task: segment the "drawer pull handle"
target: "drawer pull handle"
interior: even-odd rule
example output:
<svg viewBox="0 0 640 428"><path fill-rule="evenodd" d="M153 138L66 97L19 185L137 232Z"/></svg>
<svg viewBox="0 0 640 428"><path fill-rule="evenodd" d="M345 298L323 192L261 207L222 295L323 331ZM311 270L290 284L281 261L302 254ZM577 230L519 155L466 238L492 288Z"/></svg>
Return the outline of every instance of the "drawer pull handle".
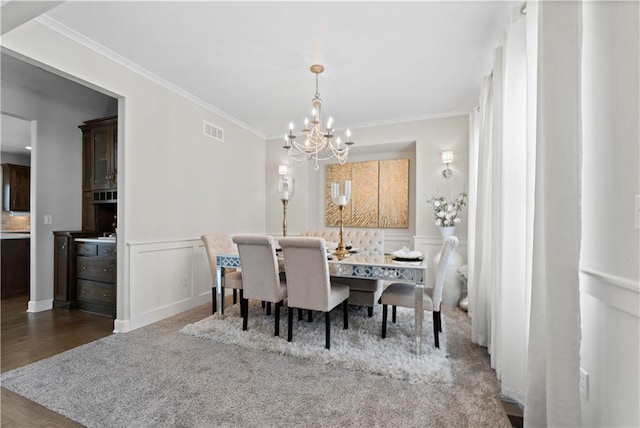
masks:
<svg viewBox="0 0 640 428"><path fill-rule="evenodd" d="M109 269L105 268L104 270L103 268L103 272L111 272L111 269Z"/></svg>
<svg viewBox="0 0 640 428"><path fill-rule="evenodd" d="M82 266L82 270L86 270L88 268L86 266Z"/></svg>
<svg viewBox="0 0 640 428"><path fill-rule="evenodd" d="M83 293L88 293L88 289L84 288L80 291Z"/></svg>
<svg viewBox="0 0 640 428"><path fill-rule="evenodd" d="M103 297L111 297L111 293L107 292L103 294Z"/></svg>

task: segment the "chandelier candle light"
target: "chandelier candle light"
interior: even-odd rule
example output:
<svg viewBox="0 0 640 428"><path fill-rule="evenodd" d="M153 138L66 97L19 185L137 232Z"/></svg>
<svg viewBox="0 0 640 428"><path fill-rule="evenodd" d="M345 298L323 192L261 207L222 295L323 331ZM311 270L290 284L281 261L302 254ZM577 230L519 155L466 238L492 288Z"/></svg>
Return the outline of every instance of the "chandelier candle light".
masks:
<svg viewBox="0 0 640 428"><path fill-rule="evenodd" d="M280 176L278 184L279 193L283 208L283 220L282 229L283 237L287 237L287 223L286 218L288 201L293 197L295 189L295 182L293 178L286 175L288 170L286 165L279 165L279 172Z"/></svg>
<svg viewBox="0 0 640 428"><path fill-rule="evenodd" d="M349 254L344 241L343 212L344 208L349 202L351 194L351 181L346 179L342 185L338 182L331 182L331 194L333 202L338 206L340 213L340 223L339 242L338 247L334 254L339 258L344 258Z"/></svg>
<svg viewBox="0 0 640 428"><path fill-rule="evenodd" d="M288 150L289 158L297 161L308 160L315 160L314 171L319 169L318 161L327 160L334 157L342 164L346 162L348 155L349 147L355 143L351 140L351 133L349 129L346 130L346 141L341 148L341 141L339 137L333 142L334 135L333 118L329 117L326 125L326 129L322 129L322 101L319 94L318 83L318 75L324 71L324 66L317 64L310 67L311 72L315 74L316 86L316 92L312 102L311 120L304 118L304 127L302 131L304 135L304 143L297 142L293 122L289 123L289 132L285 136L285 142L283 148Z"/></svg>

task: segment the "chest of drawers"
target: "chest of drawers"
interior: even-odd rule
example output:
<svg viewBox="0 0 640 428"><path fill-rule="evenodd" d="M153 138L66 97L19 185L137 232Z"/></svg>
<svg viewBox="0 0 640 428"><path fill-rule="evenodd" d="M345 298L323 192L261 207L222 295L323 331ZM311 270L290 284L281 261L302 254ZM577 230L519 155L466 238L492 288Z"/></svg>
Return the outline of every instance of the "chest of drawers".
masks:
<svg viewBox="0 0 640 428"><path fill-rule="evenodd" d="M115 317L116 313L116 294L117 272L116 243L84 242L79 242L77 248L77 294L78 307L85 310Z"/></svg>

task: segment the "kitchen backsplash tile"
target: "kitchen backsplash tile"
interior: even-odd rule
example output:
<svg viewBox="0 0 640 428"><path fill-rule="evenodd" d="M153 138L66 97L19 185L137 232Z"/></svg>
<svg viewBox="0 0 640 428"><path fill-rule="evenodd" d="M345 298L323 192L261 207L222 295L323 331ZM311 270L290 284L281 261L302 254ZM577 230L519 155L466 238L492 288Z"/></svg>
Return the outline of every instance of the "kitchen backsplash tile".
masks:
<svg viewBox="0 0 640 428"><path fill-rule="evenodd" d="M0 230L30 230L30 215L24 216L12 216L6 211L2 211L1 222Z"/></svg>

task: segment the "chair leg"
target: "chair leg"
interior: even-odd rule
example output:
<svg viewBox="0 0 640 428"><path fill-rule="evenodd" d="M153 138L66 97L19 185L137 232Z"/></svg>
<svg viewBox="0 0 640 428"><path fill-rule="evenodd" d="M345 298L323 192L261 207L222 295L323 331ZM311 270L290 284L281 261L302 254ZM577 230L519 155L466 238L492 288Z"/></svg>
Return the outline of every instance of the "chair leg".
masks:
<svg viewBox="0 0 640 428"><path fill-rule="evenodd" d="M266 313L269 317L271 314L271 302L266 302Z"/></svg>
<svg viewBox="0 0 640 428"><path fill-rule="evenodd" d="M331 328L330 317L330 312L325 312L325 330L326 328L325 337L325 347L326 349L330 349L330 332Z"/></svg>
<svg viewBox="0 0 640 428"><path fill-rule="evenodd" d="M434 335L434 339L435 347L439 349L439 335L438 316L438 312L434 311L433 314Z"/></svg>
<svg viewBox="0 0 640 428"><path fill-rule="evenodd" d="M217 291L215 287L212 287L212 314L215 314L217 309Z"/></svg>
<svg viewBox="0 0 640 428"><path fill-rule="evenodd" d="M292 307L288 307L288 333L287 338L288 342L292 342L292 335L293 315L293 309Z"/></svg>
<svg viewBox="0 0 640 428"><path fill-rule="evenodd" d="M368 313L368 317L373 317L373 306L367 308Z"/></svg>
<svg viewBox="0 0 640 428"><path fill-rule="evenodd" d="M382 315L382 326L381 337L384 339L386 336L387 318L388 306L387 304L383 304Z"/></svg>
<svg viewBox="0 0 640 428"><path fill-rule="evenodd" d="M440 311L437 311L438 321L439 332L442 332L442 328L441 313Z"/></svg>
<svg viewBox="0 0 640 428"><path fill-rule="evenodd" d="M345 299L343 303L343 321L344 329L348 329L348 299Z"/></svg>
<svg viewBox="0 0 640 428"><path fill-rule="evenodd" d="M243 299L244 306L244 310L240 312L243 312L243 331L246 331L248 328L248 299Z"/></svg>
<svg viewBox="0 0 640 428"><path fill-rule="evenodd" d="M313 311L308 309L307 312L308 310L308 322L312 322L313 320Z"/></svg>
<svg viewBox="0 0 640 428"><path fill-rule="evenodd" d="M303 313L302 309L298 308L297 312L298 314L298 321L302 321L303 319Z"/></svg>
<svg viewBox="0 0 640 428"><path fill-rule="evenodd" d="M246 310L245 307L243 295L243 291L241 288L239 293L240 303L240 309L241 317L244 318L245 310Z"/></svg>
<svg viewBox="0 0 640 428"><path fill-rule="evenodd" d="M264 309L266 305L265 301L262 301L261 304L262 308Z"/></svg>
<svg viewBox="0 0 640 428"><path fill-rule="evenodd" d="M396 323L396 309L397 309L395 305L392 305L392 322L395 323Z"/></svg>
<svg viewBox="0 0 640 428"><path fill-rule="evenodd" d="M224 316L224 306L225 288L223 287L221 287L221 312Z"/></svg>
<svg viewBox="0 0 640 428"><path fill-rule="evenodd" d="M283 302L276 302L274 312L275 310L275 317L274 315L275 321L274 332L274 336L279 336L279 325L280 307L282 303Z"/></svg>
<svg viewBox="0 0 640 428"><path fill-rule="evenodd" d="M233 289L233 293L232 302L234 305L237 303L237 289Z"/></svg>

